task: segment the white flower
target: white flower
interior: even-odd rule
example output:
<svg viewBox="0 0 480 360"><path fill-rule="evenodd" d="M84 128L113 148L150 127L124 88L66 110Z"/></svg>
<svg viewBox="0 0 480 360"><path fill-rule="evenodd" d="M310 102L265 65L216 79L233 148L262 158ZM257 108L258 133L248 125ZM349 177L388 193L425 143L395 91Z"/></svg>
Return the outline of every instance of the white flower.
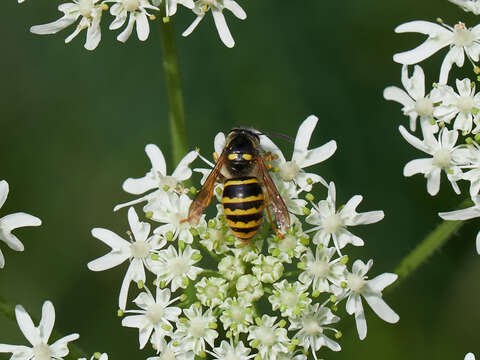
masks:
<svg viewBox="0 0 480 360"><path fill-rule="evenodd" d="M469 11L476 15L480 15L480 1L476 0L448 0L451 2L461 7L464 11L468 12Z"/></svg>
<svg viewBox="0 0 480 360"><path fill-rule="evenodd" d="M144 206L144 210L149 216L153 220L164 224L155 229L154 232L157 234L173 236L173 240L178 239L190 245L193 241L193 236L190 230L191 228L200 227L205 225L204 215L203 214L198 225L193 226L187 221L189 208L192 201L186 194L166 193L162 191L156 195L159 195L157 197Z"/></svg>
<svg viewBox="0 0 480 360"><path fill-rule="evenodd" d="M431 93L439 93L441 94L441 105L437 107L437 111L439 114L439 120L449 123L455 117L454 130L461 130L467 133L472 131L473 122L478 123L478 112L480 109L480 93L475 94L475 83L473 83L467 78L462 80L456 79L456 86L458 91L458 95L450 86L440 86ZM438 96L436 100L440 99Z"/></svg>
<svg viewBox="0 0 480 360"><path fill-rule="evenodd" d="M309 243L309 237L300 230L295 230L295 225L293 228L292 225L288 232L285 234L283 239L281 239L277 236L275 236L268 238L269 244L268 252L278 259L283 262L292 263L292 258L299 258L308 248L304 245ZM302 225L298 222L296 224ZM289 231L293 229L293 232Z"/></svg>
<svg viewBox="0 0 480 360"><path fill-rule="evenodd" d="M351 273L347 273L346 278L346 285L348 297L346 304L346 309L349 314L355 314L355 318L359 337L362 341L366 337L367 331L367 326L361 298L362 295L374 312L383 320L390 323L398 323L399 317L385 302L382 298L382 293L383 289L393 283L399 277L395 274L391 273L384 273L368 281L366 275L373 263L371 259L366 265L360 260L356 260L353 264Z"/></svg>
<svg viewBox="0 0 480 360"><path fill-rule="evenodd" d="M277 176L271 176L275 183L278 191L285 203L288 209L291 214L300 215L304 215L303 210L308 202L303 199L299 198L299 194L304 190L302 189L297 189L295 182L286 182L282 180ZM307 181L307 186L312 186L308 184L311 181Z"/></svg>
<svg viewBox="0 0 480 360"><path fill-rule="evenodd" d="M197 355L205 351L205 343L208 343L212 348L214 345L214 340L218 337L218 333L214 329L216 326L216 319L210 308L203 314L200 306L193 305L183 311L186 317L177 322L177 330L174 334L174 338L177 343L179 343L184 351L192 351Z"/></svg>
<svg viewBox="0 0 480 360"><path fill-rule="evenodd" d="M456 220L468 220L474 218L480 217L480 195L471 196L473 201L475 205L464 209L447 212L440 212L439 215L442 219L451 221ZM476 249L478 254L480 254L480 232L478 232L476 238Z"/></svg>
<svg viewBox="0 0 480 360"><path fill-rule="evenodd" d="M324 334L325 330L330 330L339 333L336 329L326 326L337 322L341 319L332 313L331 310L317 303L313 305L310 305L300 317L291 320L291 324L289 330L299 330L294 337L299 340L299 345L304 347L305 352L311 349L314 358L317 359L316 353L323 345L334 351L340 351L341 349L339 344L329 338Z"/></svg>
<svg viewBox="0 0 480 360"><path fill-rule="evenodd" d="M68 3L64 3L58 6L58 10L64 13L64 16L53 22L41 25L32 26L29 30L33 33L43 35L54 34L62 30L76 22L81 16L81 19L74 32L65 39L65 43L69 43L74 38L84 29L87 29L86 41L84 47L88 50L94 50L100 42L101 38L101 30L100 23L102 15L102 11L108 9L108 8L103 2L98 4L99 0L73 0L73 2Z"/></svg>
<svg viewBox="0 0 480 360"><path fill-rule="evenodd" d="M475 360L475 358L474 354L470 352L471 353L467 353L465 356L464 360Z"/></svg>
<svg viewBox="0 0 480 360"><path fill-rule="evenodd" d="M53 304L49 301L45 301L42 308L42 316L38 327L35 327L33 322L26 310L20 305L15 306L15 314L18 325L25 337L30 343L32 347L20 345L14 345L0 344L0 353L8 352L13 354L11 359L20 360L46 360L55 359L62 360L69 352L68 347L68 343L79 338L79 335L75 333L63 337L52 344L48 346L48 340L52 332L55 320L55 312Z"/></svg>
<svg viewBox="0 0 480 360"><path fill-rule="evenodd" d="M151 341L154 348L156 348L157 354L161 354L158 356L150 357L145 360L194 360L195 356L192 351L185 351L177 344L172 340L167 343L165 339L163 333L160 337L154 332L151 338Z"/></svg>
<svg viewBox="0 0 480 360"><path fill-rule="evenodd" d="M231 329L234 334L238 334L242 332L248 332L248 326L253 323L252 308L252 303L244 298L240 297L238 298L227 298L220 307L223 311L220 317L220 320L223 324L225 330Z"/></svg>
<svg viewBox="0 0 480 360"><path fill-rule="evenodd" d="M234 278L244 274L245 272L245 265L242 260L236 257L230 255L226 255L228 256L223 257L218 264L219 273L229 280L233 280Z"/></svg>
<svg viewBox="0 0 480 360"><path fill-rule="evenodd" d="M252 302L260 298L264 294L263 287L260 281L254 276L250 274L246 274L248 275L243 275L239 277L236 284L236 288L238 296L243 297L247 302Z"/></svg>
<svg viewBox="0 0 480 360"><path fill-rule="evenodd" d="M230 250L227 245L227 242L231 244L235 242L235 237L230 230L226 224L225 217L223 213L223 207L221 204L217 204L217 214L216 218L208 220L208 225L205 231L199 231L200 238L200 242L205 248L218 254L224 254Z"/></svg>
<svg viewBox="0 0 480 360"><path fill-rule="evenodd" d="M246 19L247 16L245 12L240 6L239 4L232 0L197 0L193 9L193 12L198 16L189 27L181 35L186 36L190 35L203 18L208 11L211 10L218 33L222 41L227 47L232 48L235 44L235 43L226 22L223 14L223 10L226 9L230 11L238 18L242 20Z"/></svg>
<svg viewBox="0 0 480 360"><path fill-rule="evenodd" d="M162 1L164 2L166 16L172 16L176 14L178 4L182 5L190 9L193 9L194 5L194 0L152 0L153 5L157 6L161 6Z"/></svg>
<svg viewBox="0 0 480 360"><path fill-rule="evenodd" d="M117 36L117 41L126 42L132 33L134 25L136 24L137 35L139 40L144 41L148 38L150 30L148 20L152 15L147 12L147 9L154 10L159 10L158 8L150 4L149 0L108 0L116 3L111 7L110 12L115 18L108 28L112 30L118 29L124 25L127 19L128 15L130 15L128 23L124 30Z"/></svg>
<svg viewBox="0 0 480 360"><path fill-rule="evenodd" d="M364 197L360 195L356 195L349 200L338 212L336 209L336 191L334 182L330 182L328 189L328 196L326 200L322 200L312 209L311 213L306 219L307 223L317 226L305 232L317 231L313 238L313 242L317 244L322 244L327 247L332 236L334 244L340 254L340 249L344 248L349 243L355 246L363 246L364 243L362 239L354 235L346 229L350 226L363 225L375 223L383 219L384 215L383 211L373 211L362 213L357 213L356 209Z"/></svg>
<svg viewBox="0 0 480 360"><path fill-rule="evenodd" d="M167 171L165 159L160 149L155 144L149 144L145 146L145 151L150 160L152 167L150 171L146 173L144 177L140 178L129 178L125 180L122 186L123 190L129 193L137 195L142 194L150 190L155 189L167 191L175 191L180 183L190 178L192 174L192 172L189 166L196 158L199 154L195 151L189 152L179 163L171 176L167 175ZM149 200L154 193L152 193L133 201L123 204L118 205L113 209L116 211L121 208L145 201Z"/></svg>
<svg viewBox="0 0 480 360"><path fill-rule="evenodd" d="M158 260L153 267L152 270L157 276L159 281L164 281L167 286L170 282L172 291L173 292L180 288L186 288L188 284L188 279L195 280L197 276L202 270L201 268L193 266L196 263L202 258L199 251L191 248L188 244L185 249L177 251L173 245L169 245L168 249L160 251L158 255Z"/></svg>
<svg viewBox="0 0 480 360"><path fill-rule="evenodd" d="M213 308L221 304L226 297L228 288L228 284L226 280L221 278L216 277L212 277L208 278L205 277L195 284L196 295L199 300L203 305L208 307Z"/></svg>
<svg viewBox="0 0 480 360"><path fill-rule="evenodd" d="M410 120L410 131L416 131L416 120L419 116L421 123L427 122L428 123L432 121L436 113L436 107L433 105L439 101L434 95L438 94L438 92L433 92L429 94L426 94L425 87L425 78L423 70L420 66L416 65L411 78L408 77L408 66L402 65L402 71L401 80L405 90L395 86L388 87L384 90L383 95L385 99L395 101L403 105L402 111L404 115L409 116Z"/></svg>
<svg viewBox="0 0 480 360"><path fill-rule="evenodd" d="M140 281L144 283L146 279L144 266L151 271L153 264L152 255L156 254L158 249L162 248L166 244L166 240L157 235L149 236L150 232L150 223L140 222L133 206L128 210L128 219L131 230L133 234L134 241L128 241L109 230L101 228L96 228L92 229L92 235L112 248L109 253L99 258L88 263L88 268L93 271L102 271L116 266L129 259L130 263L122 284L119 296L119 306L121 310L125 309L128 293L128 289L131 281L139 282Z"/></svg>
<svg viewBox="0 0 480 360"><path fill-rule="evenodd" d="M272 308L275 312L279 308L282 316L283 317L294 318L300 315L307 306L312 300L308 297L307 286L297 281L291 285L287 280L282 280L281 282L273 284L274 289L273 294L268 297L269 302L272 304Z"/></svg>
<svg viewBox="0 0 480 360"><path fill-rule="evenodd" d="M256 276L259 281L266 283L272 283L278 280L282 276L284 268L280 260L272 256L265 256L262 254L251 263L256 265L252 267L252 273Z"/></svg>
<svg viewBox="0 0 480 360"><path fill-rule="evenodd" d="M106 353L94 353L90 358L90 360L108 360L108 354ZM86 358L80 358L77 360L86 360Z"/></svg>
<svg viewBox="0 0 480 360"><path fill-rule="evenodd" d="M328 292L330 287L329 282L338 286L344 279L344 273L346 266L339 261L343 258L338 258L334 260L330 260L336 252L335 248L329 248L321 245L317 246L315 256L309 248L306 253L302 255L301 260L302 268L304 271L300 274L299 279L300 281L309 286L311 284L314 291L323 292Z"/></svg>
<svg viewBox="0 0 480 360"><path fill-rule="evenodd" d="M449 46L449 50L442 63L440 72L439 83L446 84L448 79L448 75L454 62L459 67L463 66L466 54L471 61L476 62L479 60L480 46L479 42L480 38L480 24L472 28L468 28L462 23L456 24L453 28L445 24L440 25L435 23L424 21L412 21L399 25L394 32L400 33L413 32L428 35L427 40L422 44L414 49L394 55L393 60L399 63L407 65L415 64L424 60L443 48Z"/></svg>
<svg viewBox="0 0 480 360"><path fill-rule="evenodd" d="M459 194L460 190L456 182L462 177L462 173L459 167L462 157L455 146L459 133L455 130L449 130L445 127L438 133L438 140L430 131L423 131L424 140L423 141L412 135L401 125L399 129L402 136L414 147L432 156L431 158L425 158L412 160L405 165L403 172L406 177L421 173L427 178L427 190L430 195L436 195L440 188L440 178L442 170L446 171L447 177L456 193Z"/></svg>
<svg viewBox="0 0 480 360"><path fill-rule="evenodd" d="M125 317L122 321L122 326L139 328L139 339L140 349L143 349L148 341L153 331L155 331L157 341L162 338L165 334L169 334L173 329L171 322L176 322L181 312L181 308L169 306L178 300L178 298L171 299L171 293L169 289L160 289L157 287L155 299L149 291L140 293L134 301L141 310L126 310L125 313L133 313L138 314ZM158 350L161 345L159 342L155 345Z"/></svg>
<svg viewBox="0 0 480 360"><path fill-rule="evenodd" d="M305 191L310 191L312 188L312 184L320 182L326 186L325 180L317 174L307 173L302 169L324 161L332 156L337 148L336 142L332 140L322 146L308 150L309 143L314 129L318 121L317 116L311 115L303 121L298 130L294 144L294 150L291 161L287 161L278 147L267 137L263 135L260 138L262 148L266 151L278 156L278 174L280 178L287 182L292 181Z"/></svg>
<svg viewBox="0 0 480 360"><path fill-rule="evenodd" d="M287 330L279 326L279 323L275 323L277 317L271 317L267 315L263 315L260 322L259 320L256 325L249 326L248 340L250 340L250 346L257 349L262 360L276 360L279 353L287 353L290 342L287 336Z"/></svg>
<svg viewBox="0 0 480 360"><path fill-rule="evenodd" d="M234 345L231 339L230 343L224 340L220 343L220 347L213 348L213 352L208 351L208 353L215 357L213 359L226 360L248 360L256 355L249 355L251 349L245 347L242 341Z"/></svg>
<svg viewBox="0 0 480 360"><path fill-rule="evenodd" d="M23 251L24 247L20 240L14 234L10 233L17 228L31 226L41 226L41 220L31 215L22 212L16 213L7 215L0 218L0 240L5 242L12 250L19 251ZM0 208L3 206L7 198L9 191L9 184L4 180L0 180ZM0 250L0 268L3 268L5 264L5 258Z"/></svg>

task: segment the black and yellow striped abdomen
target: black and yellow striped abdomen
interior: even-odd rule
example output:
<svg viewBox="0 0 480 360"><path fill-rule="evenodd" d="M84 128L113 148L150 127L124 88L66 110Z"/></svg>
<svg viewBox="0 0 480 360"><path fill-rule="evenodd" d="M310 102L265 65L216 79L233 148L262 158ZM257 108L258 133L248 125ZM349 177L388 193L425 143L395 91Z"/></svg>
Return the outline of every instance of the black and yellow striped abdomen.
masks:
<svg viewBox="0 0 480 360"><path fill-rule="evenodd" d="M264 199L262 189L256 177L242 177L240 178L233 178L225 181L222 200L227 223L235 236L242 240L247 240L252 238L258 231L263 221Z"/></svg>

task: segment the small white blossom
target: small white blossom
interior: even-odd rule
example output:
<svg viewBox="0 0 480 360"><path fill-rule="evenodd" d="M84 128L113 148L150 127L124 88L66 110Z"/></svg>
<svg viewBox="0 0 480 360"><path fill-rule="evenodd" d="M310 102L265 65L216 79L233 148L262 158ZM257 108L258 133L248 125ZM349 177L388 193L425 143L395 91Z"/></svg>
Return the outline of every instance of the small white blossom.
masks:
<svg viewBox="0 0 480 360"><path fill-rule="evenodd" d="M180 319L177 323L177 330L174 334L174 340L180 344L181 348L185 351L191 350L197 355L205 351L205 344L208 343L212 348L214 345L214 340L218 337L218 333L214 329L216 326L216 319L211 309L206 310L203 314L200 306L192 305L189 309L184 309L185 318Z"/></svg>
<svg viewBox="0 0 480 360"><path fill-rule="evenodd" d="M480 48L480 24L472 28L467 28L464 23L459 23L452 27L442 23L442 25L426 21L412 21L399 25L394 31L398 33L408 33L413 32L428 35L428 37L424 43L414 49L394 55L393 60L401 64L410 65L418 63L429 57L441 49L448 46L449 50L442 63L440 72L439 83L446 84L451 67L454 63L459 67L463 66L466 54L471 61L476 62L479 60Z"/></svg>
<svg viewBox="0 0 480 360"><path fill-rule="evenodd" d="M227 47L232 48L235 44L235 43L226 22L223 14L223 10L226 9L230 11L239 19L244 20L247 16L244 10L240 6L239 4L232 0L197 0L193 9L193 11L197 16L191 25L181 35L186 36L190 35L203 18L208 11L211 10L218 33L222 41Z"/></svg>
<svg viewBox="0 0 480 360"><path fill-rule="evenodd" d="M317 360L316 352L324 345L334 351L340 351L341 349L339 344L325 335L325 330L330 330L336 333L339 333L336 329L326 326L337 322L341 319L332 313L331 310L317 303L313 305L310 305L300 317L291 320L291 324L289 330L299 330L293 338L298 339L300 347L302 345L306 353L310 348L314 357Z"/></svg>
<svg viewBox="0 0 480 360"><path fill-rule="evenodd" d="M21 227L34 226L40 226L42 221L38 218L22 212L7 215L0 218L0 241L4 241L12 250L19 251L24 251L24 246L20 240L11 232L14 230ZM9 184L4 180L0 180L0 209L3 206L7 198L9 191ZM0 249L0 268L3 268L5 264L5 259Z"/></svg>
<svg viewBox="0 0 480 360"><path fill-rule="evenodd" d="M208 225L205 231L199 231L200 238L200 242L205 248L218 254L224 254L230 250L226 243L235 243L235 237L227 225L224 219L223 211L223 207L221 204L217 204L217 214L216 218L208 220ZM224 220L219 220L222 216Z"/></svg>
<svg viewBox="0 0 480 360"><path fill-rule="evenodd" d="M480 15L480 1L478 0L448 0L451 2L461 7L464 11L469 12L471 12L476 15Z"/></svg>
<svg viewBox="0 0 480 360"><path fill-rule="evenodd" d="M221 278L216 277L212 277L208 278L205 277L195 284L196 294L197 297L202 304L207 307L213 308L221 304L226 297L227 294L228 284L226 280Z"/></svg>
<svg viewBox="0 0 480 360"><path fill-rule="evenodd" d="M351 244L355 246L364 246L364 241L347 230L349 226L365 225L375 223L383 219L384 215L384 211L373 211L362 213L357 213L356 208L364 198L360 195L356 195L349 200L340 210L336 210L336 191L334 182L330 182L328 189L328 196L326 200L321 200L312 210L310 215L306 218L306 222L317 226L305 232L317 231L313 238L314 244L322 244L327 247L331 237L340 255L340 249L344 248L347 244Z"/></svg>
<svg viewBox="0 0 480 360"><path fill-rule="evenodd" d="M218 265L218 270L223 276L229 280L232 280L237 277L245 273L245 265L242 260L236 257L228 255L221 259Z"/></svg>
<svg viewBox="0 0 480 360"><path fill-rule="evenodd" d="M197 276L202 270L201 268L193 266L196 263L201 259L200 251L193 249L188 244L185 249L177 251L173 245L169 245L168 249L160 251L158 254L158 260L151 269L157 276L158 281L163 281L167 285L171 283L171 288L172 292L176 291L179 288L186 288L189 280L195 280Z"/></svg>
<svg viewBox="0 0 480 360"><path fill-rule="evenodd" d="M401 125L399 129L402 136L414 147L432 156L431 158L425 158L412 160L405 165L403 172L406 177L421 173L427 178L427 190L429 194L433 196L437 194L440 188L440 179L442 170L446 171L447 177L456 193L459 194L460 190L456 182L463 176L459 166L463 158L455 146L458 138L458 132L455 130L449 130L445 127L438 133L438 140L430 131L423 131L424 140L423 141L412 135Z"/></svg>
<svg viewBox="0 0 480 360"><path fill-rule="evenodd" d="M438 97L439 93L437 91L426 95L425 86L425 78L423 70L420 66L416 65L413 72L412 77L408 78L408 66L402 65L402 71L401 80L405 90L395 86L388 87L384 90L383 95L385 99L395 101L403 105L402 111L404 115L409 116L410 120L410 129L412 132L416 130L416 120L419 116L421 124L425 123L429 123L433 121L437 111L437 108L433 105L440 100Z"/></svg>
<svg viewBox="0 0 480 360"><path fill-rule="evenodd" d="M311 173L307 173L302 169L320 163L331 157L337 149L336 141L332 140L322 146L309 150L308 148L313 131L318 121L317 116L311 115L303 121L298 130L294 144L294 150L291 161L287 161L278 147L267 137L263 135L260 138L262 148L266 151L278 156L277 164L279 169L278 174L280 178L287 182L292 181L305 191L310 191L312 188L312 184L320 182L326 186L326 182L321 176Z"/></svg>
<svg viewBox="0 0 480 360"><path fill-rule="evenodd" d="M162 191L156 195L158 195L153 201L144 206L144 210L152 220L165 224L158 227L154 230L154 233L164 236L171 234L173 240L177 239L185 243L190 244L193 242L193 236L190 229L203 226L205 225L204 215L202 216L198 225L194 227L187 221L189 208L192 201L186 194L166 193Z"/></svg>
<svg viewBox="0 0 480 360"><path fill-rule="evenodd" d="M106 353L94 353L90 358L90 360L108 360L108 354ZM80 358L77 360L88 360L85 358Z"/></svg>
<svg viewBox="0 0 480 360"><path fill-rule="evenodd" d="M437 107L439 115L439 120L450 123L455 117L453 129L456 130L461 130L468 134L472 131L473 123L478 124L478 112L480 109L480 93L475 94L475 84L471 82L468 78L462 80L456 79L457 94L450 86L440 86L432 92L441 93L441 105Z"/></svg>
<svg viewBox="0 0 480 360"><path fill-rule="evenodd" d="M262 253L258 258L251 262L255 265L252 269L252 273L256 276L259 281L266 283L272 283L278 280L282 276L284 268L280 260L272 256L264 256Z"/></svg>
<svg viewBox="0 0 480 360"><path fill-rule="evenodd" d="M323 292L328 292L330 288L329 283L339 286L342 281L344 281L344 273L346 266L340 262L341 258L338 258L332 261L331 259L336 252L335 248L330 248L320 245L316 247L315 257L309 248L306 253L302 255L301 260L302 268L305 270L299 275L299 280L308 286L311 284L314 291Z"/></svg>
<svg viewBox="0 0 480 360"><path fill-rule="evenodd" d="M355 314L355 319L360 340L365 339L367 332L367 326L361 298L362 295L374 312L383 320L390 323L398 323L399 317L386 303L382 298L382 293L383 289L393 283L399 276L392 273L384 273L368 281L366 274L374 263L371 259L366 265L360 260L356 260L352 266L352 272L346 274L346 287L348 296L346 304L346 310L350 315Z"/></svg>
<svg viewBox="0 0 480 360"><path fill-rule="evenodd" d="M267 315L263 315L257 325L253 325L249 327L248 341L250 339L250 346L257 349L262 360L276 360L279 353L284 353L288 352L288 346L290 345L290 341L287 336L287 330L279 326L279 323L275 323L277 317L271 317Z"/></svg>
<svg viewBox="0 0 480 360"><path fill-rule="evenodd" d="M273 294L268 297L269 302L272 304L272 308L275 312L278 308L281 313L282 317L287 317L292 319L300 315L307 306L312 300L308 297L307 286L297 281L291 285L287 280L283 280L280 282L273 284L274 289Z"/></svg>
<svg viewBox="0 0 480 360"><path fill-rule="evenodd" d="M151 339L152 345L156 350L158 356L150 357L145 360L194 360L195 356L192 351L183 351L182 347L173 340L172 340L167 343L163 334L161 336L157 336L157 333L153 332Z"/></svg>
<svg viewBox="0 0 480 360"><path fill-rule="evenodd" d="M171 322L176 322L181 312L181 308L169 306L178 300L178 298L171 299L171 293L169 289L161 289L157 287L155 299L149 291L143 292L138 295L134 302L141 310L126 310L125 313L133 313L137 315L129 315L122 320L122 326L135 328L139 328L139 341L140 349L144 348L153 332L155 332L157 341L165 335L170 333L173 329ZM154 344L158 350L162 344L158 343Z"/></svg>
<svg viewBox="0 0 480 360"><path fill-rule="evenodd" d="M112 22L109 27L110 30L115 30L121 28L125 23L128 17L129 17L128 23L124 30L117 36L117 41L126 42L130 36L133 30L133 28L136 24L137 35L139 40L144 41L148 38L150 30L148 20L152 15L146 11L149 10L159 10L158 8L150 4L149 0L107 0L115 3L110 10L111 15L115 16L115 18Z"/></svg>
<svg viewBox="0 0 480 360"><path fill-rule="evenodd" d="M264 294L263 287L260 281L254 276L250 274L245 275L241 275L237 281L236 286L237 294L245 299L249 302L252 302L260 298Z"/></svg>
<svg viewBox="0 0 480 360"><path fill-rule="evenodd" d="M475 205L464 209L447 212L440 212L439 215L442 219L451 221L456 220L468 220L474 218L480 217L480 195L471 196L473 201ZM478 232L476 238L476 249L478 254L480 254L480 232Z"/></svg>
<svg viewBox="0 0 480 360"><path fill-rule="evenodd" d="M279 259L281 262L292 263L292 259L300 257L308 248L303 244L308 244L309 240L309 236L300 231L298 231L294 233L287 232L289 233L285 234L283 240L277 236L268 238L269 242L269 253L273 256Z"/></svg>
<svg viewBox="0 0 480 360"><path fill-rule="evenodd" d="M84 47L88 50L93 50L97 47L101 40L101 30L100 23L102 15L102 11L109 8L103 3L99 3L100 0L73 0L73 2L68 3L64 3L58 6L58 10L64 13L64 16L53 22L41 25L32 26L29 30L33 33L43 35L54 34L68 27L77 21L81 16L81 19L74 32L65 39L65 43L68 43L79 34L82 30L87 29L86 41Z"/></svg>
<svg viewBox="0 0 480 360"><path fill-rule="evenodd" d="M24 336L32 346L0 344L0 353L8 352L13 354L11 359L18 360L48 360L52 359L62 360L69 352L68 343L79 338L79 335L75 333L62 337L49 346L48 341L54 326L55 318L55 312L53 304L49 301L45 301L42 308L42 316L38 327L35 326L31 318L24 308L20 305L15 306L15 314L18 325Z"/></svg>
<svg viewBox="0 0 480 360"><path fill-rule="evenodd" d="M253 323L252 308L252 302L248 301L242 297L237 298L227 298L220 307L223 311L221 317L220 315L220 320L223 324L225 330L231 329L235 335L236 334L249 331L247 327Z"/></svg>
<svg viewBox="0 0 480 360"><path fill-rule="evenodd" d="M249 355L251 349L245 347L242 341L235 345L234 345L232 341L228 342L224 340L221 342L220 346L213 349L213 352L207 352L210 354L216 359L223 360L248 360L256 355Z"/></svg>
<svg viewBox="0 0 480 360"><path fill-rule="evenodd" d="M134 238L129 241L125 240L116 234L109 230L101 228L96 228L92 229L92 235L112 248L109 253L99 258L88 263L88 268L93 271L102 271L116 266L129 259L130 263L122 284L119 296L119 306L121 310L125 309L128 293L129 286L131 281L139 282L140 281L144 283L146 279L145 268L152 270L154 263L151 256L155 256L158 250L165 246L166 240L157 235L149 236L150 232L150 223L140 222L133 206L128 210L128 220Z"/></svg>
<svg viewBox="0 0 480 360"><path fill-rule="evenodd" d="M167 175L167 171L165 159L161 150L155 144L149 144L145 146L145 151L150 160L152 167L150 171L146 173L144 177L140 178L129 178L125 180L122 186L123 190L131 194L139 195L153 189L168 191L175 191L181 182L189 179L193 173L189 166L197 157L198 153L194 151L189 152L178 164L172 175ZM145 196L127 203L118 205L113 209L116 211L121 208L149 200L156 193L151 193Z"/></svg>
<svg viewBox="0 0 480 360"><path fill-rule="evenodd" d="M465 148L462 148L456 151L457 155L466 165L461 167L465 169L469 169L463 175L462 179L470 181L470 187L469 191L472 198L479 193L480 189L480 146L477 142L472 142L472 146L469 146Z"/></svg>

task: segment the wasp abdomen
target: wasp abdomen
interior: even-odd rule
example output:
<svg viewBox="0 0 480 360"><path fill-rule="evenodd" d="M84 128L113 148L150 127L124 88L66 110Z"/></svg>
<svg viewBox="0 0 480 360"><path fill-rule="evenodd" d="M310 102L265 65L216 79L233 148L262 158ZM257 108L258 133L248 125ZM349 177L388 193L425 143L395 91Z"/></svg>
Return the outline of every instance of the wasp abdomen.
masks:
<svg viewBox="0 0 480 360"><path fill-rule="evenodd" d="M263 221L264 199L262 189L256 177L242 177L240 178L233 178L225 181L222 202L227 222L234 235L243 240L248 240L254 236L258 231Z"/></svg>

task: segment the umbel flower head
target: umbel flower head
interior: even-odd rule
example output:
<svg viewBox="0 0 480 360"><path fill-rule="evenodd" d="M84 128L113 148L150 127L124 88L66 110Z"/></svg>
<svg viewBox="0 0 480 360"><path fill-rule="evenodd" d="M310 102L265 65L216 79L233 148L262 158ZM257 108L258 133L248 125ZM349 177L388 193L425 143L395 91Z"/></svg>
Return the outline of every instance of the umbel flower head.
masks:
<svg viewBox="0 0 480 360"><path fill-rule="evenodd" d="M347 228L376 223L384 217L383 211L357 212L357 208L363 199L360 195L353 196L344 206L337 206L334 181L328 184L312 167L331 157L336 149L336 142L332 140L321 146L309 148L309 143L318 141L312 135L319 119L312 115L299 125L291 162L286 161L276 144L263 134L258 144L258 154L246 154L245 159L256 156L252 174L259 174L248 179L230 177L224 163L212 164L197 152L190 152L184 157L171 175L167 175L165 161L161 151L156 145L147 145L146 150L153 167L143 178L128 179L123 183L124 190L135 195L149 193L126 204L133 205L144 202L145 222L139 220L134 209L129 207L128 216L133 236L129 242L108 230L97 228L92 231L93 236L112 247L112 252L88 264L92 270L103 270L130 261L122 287L119 316L123 316L122 325L139 329L139 347L143 348L150 342L157 354L150 360L173 359L192 360L196 357L212 357L216 359L287 359L304 360L311 356L316 359L328 351L340 351L341 332L336 328L341 317L333 313L341 302L346 302L348 313L355 316L362 340L366 335L366 322L360 297L364 298L381 318L392 323L398 321L398 317L382 299L381 290L395 280L392 274L384 274L368 281L364 269L357 271L363 262L355 261L352 273L347 271L349 245L364 246L364 241L351 233ZM267 209L276 216L280 210L265 200L272 194L297 211L295 216L287 211L290 226L281 232L270 222ZM215 213L209 216L207 210L199 217L197 225L188 220L190 206L198 206L194 196L202 197L208 195ZM255 214L254 224L259 224L257 218L264 219L255 236L247 241L236 238L231 227L246 228L251 225L245 217ZM260 193L242 203L241 195L223 196L224 189L239 184L247 188L252 184ZM209 164L210 169L199 169L203 176L198 185L191 177L197 156ZM137 309L123 306L130 296L122 290L135 280L140 293L132 299ZM214 146L216 153L228 157L224 132L215 135ZM267 175L271 180L270 188L259 185L259 178L268 180ZM224 197L234 200L235 206L224 207ZM147 285L153 282L156 287L156 295L151 294ZM212 171L223 175L205 181ZM316 202L314 194L305 191L318 192L323 198ZM269 165L261 170L259 160ZM247 201L259 202L253 208ZM230 181L224 185L224 176ZM308 174L304 169L310 167Z"/></svg>
<svg viewBox="0 0 480 360"><path fill-rule="evenodd" d="M39 324L36 328L27 311L20 305L15 306L15 314L18 325L23 334L32 347L21 345L14 345L0 344L0 352L4 352L12 353L11 359L20 360L49 360L53 358L61 360L69 353L68 347L68 343L79 338L79 335L75 333L65 336L49 345L48 341L54 326L55 318L55 312L53 304L49 301L45 301L42 308L42 316Z"/></svg>

